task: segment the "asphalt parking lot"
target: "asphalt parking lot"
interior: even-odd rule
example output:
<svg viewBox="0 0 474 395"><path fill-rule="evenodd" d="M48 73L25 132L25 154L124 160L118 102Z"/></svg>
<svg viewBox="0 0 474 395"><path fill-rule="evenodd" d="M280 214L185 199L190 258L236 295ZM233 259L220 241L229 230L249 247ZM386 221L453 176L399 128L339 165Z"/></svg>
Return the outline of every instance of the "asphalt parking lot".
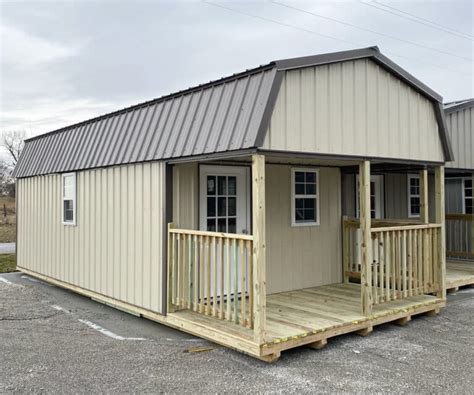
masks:
<svg viewBox="0 0 474 395"><path fill-rule="evenodd" d="M19 273L0 274L0 392L158 392L189 393L254 392L346 392L471 393L474 386L474 288L468 288L449 296L449 304L438 317L421 316L412 320L405 328L389 324L376 327L372 335L366 338L348 335L333 339L325 349L319 351L301 348L285 352L277 363L269 365L252 358L149 321L114 309L68 291L50 285Z"/></svg>

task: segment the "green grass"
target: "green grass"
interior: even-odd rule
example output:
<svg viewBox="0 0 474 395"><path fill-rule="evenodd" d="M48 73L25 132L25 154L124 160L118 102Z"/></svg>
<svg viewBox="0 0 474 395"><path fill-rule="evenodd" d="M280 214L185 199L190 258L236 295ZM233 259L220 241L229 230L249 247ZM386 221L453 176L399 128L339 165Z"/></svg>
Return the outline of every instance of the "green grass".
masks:
<svg viewBox="0 0 474 395"><path fill-rule="evenodd" d="M5 273L12 272L16 270L16 261L15 254L0 254L0 273Z"/></svg>

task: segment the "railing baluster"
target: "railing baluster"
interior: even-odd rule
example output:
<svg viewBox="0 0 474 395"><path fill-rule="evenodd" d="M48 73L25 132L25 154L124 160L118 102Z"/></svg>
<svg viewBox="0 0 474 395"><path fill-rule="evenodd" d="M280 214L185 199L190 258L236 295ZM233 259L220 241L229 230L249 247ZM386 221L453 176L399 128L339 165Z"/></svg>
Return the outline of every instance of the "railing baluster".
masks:
<svg viewBox="0 0 474 395"><path fill-rule="evenodd" d="M199 236L195 235L193 236L194 242L194 258L195 262L194 269L194 284L193 305L193 309L194 311L198 311L199 296L199 286L200 288L199 279L199 265L200 259L199 252L198 237Z"/></svg>
<svg viewBox="0 0 474 395"><path fill-rule="evenodd" d="M380 268L379 273L380 279L379 277L380 291L380 302L384 302L386 300L385 297L385 293L386 287L384 283L385 276L384 275L386 262L385 261L385 251L384 234L382 233L378 233L377 236L379 256Z"/></svg>
<svg viewBox="0 0 474 395"><path fill-rule="evenodd" d="M244 245L243 240L239 240L239 251L241 267L240 277L241 283L241 300L240 319L241 325L246 326L246 288L245 284L246 280L246 261L244 253Z"/></svg>
<svg viewBox="0 0 474 395"><path fill-rule="evenodd" d="M205 309L204 301L206 290L205 288L206 284L205 280L206 270L204 263L205 261L205 253L206 251L204 247L204 236L199 236L199 260L200 264L199 265L200 275L201 281L200 279L199 294L199 312L204 315Z"/></svg>
<svg viewBox="0 0 474 395"><path fill-rule="evenodd" d="M220 247L220 299L219 297L220 303L220 311L219 316L220 320L225 318L225 313L224 306L225 308L224 299L224 286L225 272L224 251L224 240L222 237L219 241Z"/></svg>
<svg viewBox="0 0 474 395"><path fill-rule="evenodd" d="M378 276L377 271L379 263L379 257L378 252L379 252L377 247L378 243L377 237L371 239L372 241L372 249L373 253L372 266L372 284L369 285L372 287L373 303L375 304L379 303L378 296Z"/></svg>
<svg viewBox="0 0 474 395"><path fill-rule="evenodd" d="M390 289L391 283L390 285L391 263L391 251L390 234L388 233L384 233L384 253L386 266L385 271L385 301L389 301L391 300L390 293Z"/></svg>
<svg viewBox="0 0 474 395"><path fill-rule="evenodd" d="M239 293L238 290L239 283L238 278L239 266L237 250L237 241L235 238L233 241L233 246L232 248L233 252L233 256L234 278L234 294L233 305L234 321L235 323L239 323L238 300Z"/></svg>
<svg viewBox="0 0 474 395"><path fill-rule="evenodd" d="M408 294L407 289L407 246L406 231L401 231L401 242L402 248L401 252L402 260L402 281L403 297L406 298Z"/></svg>
<svg viewBox="0 0 474 395"><path fill-rule="evenodd" d="M211 314L211 254L210 237L206 235L206 248L207 252L206 263L206 297L207 295L206 302L206 314L209 315Z"/></svg>
<svg viewBox="0 0 474 395"><path fill-rule="evenodd" d="M227 320L231 321L232 319L232 312L231 308L232 306L231 302L232 288L232 278L233 268L231 256L230 245L230 239L226 239L226 246L227 274L228 272L227 281Z"/></svg>
<svg viewBox="0 0 474 395"><path fill-rule="evenodd" d="M213 247L212 248L214 256L213 263L214 280L213 283L214 287L213 292L213 313L214 317L218 317L218 308L217 304L218 292L218 262L217 245L217 241L215 237L213 237L212 243Z"/></svg>

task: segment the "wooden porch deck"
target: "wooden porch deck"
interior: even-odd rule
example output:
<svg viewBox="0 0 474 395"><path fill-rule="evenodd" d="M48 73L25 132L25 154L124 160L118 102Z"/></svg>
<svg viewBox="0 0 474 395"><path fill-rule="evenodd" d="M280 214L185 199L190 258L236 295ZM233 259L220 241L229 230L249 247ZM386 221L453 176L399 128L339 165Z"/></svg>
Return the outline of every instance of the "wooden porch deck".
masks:
<svg viewBox="0 0 474 395"><path fill-rule="evenodd" d="M363 336L369 334L374 326L393 321L403 324L409 321L412 315L429 312L435 314L446 303L434 296L422 295L375 305L371 317L366 317L361 314L360 297L360 284L334 284L318 287L267 295L266 322L266 339L263 345L253 344L253 331L236 324L201 314L188 310L184 310L169 314L173 321L186 323L189 332L268 361L272 361L280 356L281 351L304 345L308 345L314 348L320 348L326 344L328 338L356 331Z"/></svg>
<svg viewBox="0 0 474 395"><path fill-rule="evenodd" d="M470 285L474 285L474 261L470 261L448 260L446 264L446 289L451 292L455 291L459 289L459 287Z"/></svg>

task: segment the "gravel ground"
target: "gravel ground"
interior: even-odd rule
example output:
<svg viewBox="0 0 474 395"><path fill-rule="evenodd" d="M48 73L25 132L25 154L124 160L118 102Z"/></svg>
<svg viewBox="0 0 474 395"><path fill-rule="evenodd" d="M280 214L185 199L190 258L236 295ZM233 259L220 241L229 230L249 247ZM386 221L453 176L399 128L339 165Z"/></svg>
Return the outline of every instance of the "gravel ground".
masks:
<svg viewBox="0 0 474 395"><path fill-rule="evenodd" d="M269 392L342 392L471 393L474 386L474 288L468 288L450 296L450 303L439 316L414 318L405 328L389 324L377 327L371 336L364 338L353 335L342 336L332 340L325 349L318 351L302 348L284 352L280 360L271 366L241 354L137 317L121 312L72 293L30 278L19 273L1 275L0 284L0 392L54 392L58 393L115 392L170 392L174 393ZM109 331L108 336L98 331L97 325ZM197 348L208 350L200 352L189 352Z"/></svg>

